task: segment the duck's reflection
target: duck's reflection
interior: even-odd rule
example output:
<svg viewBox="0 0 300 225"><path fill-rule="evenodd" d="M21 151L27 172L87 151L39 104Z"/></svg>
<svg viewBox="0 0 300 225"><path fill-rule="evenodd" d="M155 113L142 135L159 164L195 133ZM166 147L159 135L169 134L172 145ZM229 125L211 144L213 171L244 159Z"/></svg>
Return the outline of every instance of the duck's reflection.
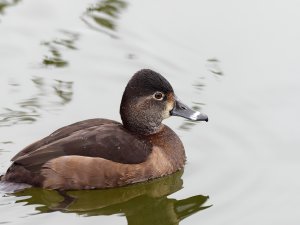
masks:
<svg viewBox="0 0 300 225"><path fill-rule="evenodd" d="M22 202L30 205L35 204L40 205L35 208L42 213L55 211L70 212L86 216L105 215L120 214L126 216L129 225L142 224L178 224L181 220L211 206L203 206L209 196L196 195L185 199L180 200L168 198L169 195L181 189L183 183L181 177L183 172L178 172L174 174L160 179L154 180L150 182L133 185L121 188L100 190L78 191L71 191L64 193L59 193L55 191L33 188L27 189L13 194L17 196L30 196L26 199L18 200L18 202Z"/></svg>

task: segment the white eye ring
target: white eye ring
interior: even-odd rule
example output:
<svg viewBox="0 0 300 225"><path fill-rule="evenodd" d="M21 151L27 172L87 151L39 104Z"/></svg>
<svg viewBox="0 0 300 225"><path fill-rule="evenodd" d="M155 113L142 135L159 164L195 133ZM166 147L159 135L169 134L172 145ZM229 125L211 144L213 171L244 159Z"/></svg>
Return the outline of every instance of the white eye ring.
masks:
<svg viewBox="0 0 300 225"><path fill-rule="evenodd" d="M165 95L161 92L156 92L153 94L153 98L156 100L161 100L159 101L163 100L163 99Z"/></svg>

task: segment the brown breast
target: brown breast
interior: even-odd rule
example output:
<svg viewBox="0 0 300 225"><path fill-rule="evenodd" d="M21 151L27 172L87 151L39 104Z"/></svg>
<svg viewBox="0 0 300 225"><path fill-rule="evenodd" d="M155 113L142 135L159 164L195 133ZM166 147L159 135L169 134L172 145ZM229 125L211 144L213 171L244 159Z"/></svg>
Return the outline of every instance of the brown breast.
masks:
<svg viewBox="0 0 300 225"><path fill-rule="evenodd" d="M134 164L124 164L101 158L81 156L62 156L49 161L42 167L42 174L45 178L43 185L44 188L60 189L83 189L104 188L122 186L163 176L173 173L183 168L185 160L185 153L182 143L176 134L168 127L164 126L160 132L154 135L151 135L145 138L153 145L152 151L145 162Z"/></svg>

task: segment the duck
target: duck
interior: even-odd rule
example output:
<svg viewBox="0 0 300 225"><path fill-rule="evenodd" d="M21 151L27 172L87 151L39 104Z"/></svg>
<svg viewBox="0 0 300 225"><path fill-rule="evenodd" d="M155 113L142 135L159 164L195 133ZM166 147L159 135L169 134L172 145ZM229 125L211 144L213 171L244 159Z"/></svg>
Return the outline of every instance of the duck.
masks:
<svg viewBox="0 0 300 225"><path fill-rule="evenodd" d="M141 69L132 76L124 90L120 106L120 114L122 123L113 120L99 118L83 120L63 127L24 148L11 159L12 163L0 180L8 182L22 183L47 189L66 190L100 189L120 187L169 175L183 169L186 159L185 149L180 139L174 131L161 122L171 116L177 116L194 121L208 121L208 116L192 109L180 101L175 94L171 84L160 74L150 69Z"/></svg>

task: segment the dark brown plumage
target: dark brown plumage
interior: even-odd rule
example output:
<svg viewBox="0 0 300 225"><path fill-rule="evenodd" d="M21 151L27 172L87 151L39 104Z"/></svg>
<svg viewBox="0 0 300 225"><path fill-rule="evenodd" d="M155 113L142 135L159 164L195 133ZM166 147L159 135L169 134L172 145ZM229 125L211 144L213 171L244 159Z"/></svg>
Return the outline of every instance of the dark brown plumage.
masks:
<svg viewBox="0 0 300 225"><path fill-rule="evenodd" d="M121 104L120 111L123 124L115 121L104 119L91 119L72 124L59 129L50 135L28 146L12 158L13 163L2 179L11 182L25 183L46 188L57 189L86 189L116 187L143 181L170 174L182 168L185 161L184 147L176 134L168 127L162 124L162 120L170 116L175 109L177 115L187 117L185 113L193 116L188 119L201 120L207 120L205 115L195 112L179 103L174 94L172 87L165 78L151 70L141 70L135 74L129 82L124 92ZM181 106L178 110L175 105Z"/></svg>

